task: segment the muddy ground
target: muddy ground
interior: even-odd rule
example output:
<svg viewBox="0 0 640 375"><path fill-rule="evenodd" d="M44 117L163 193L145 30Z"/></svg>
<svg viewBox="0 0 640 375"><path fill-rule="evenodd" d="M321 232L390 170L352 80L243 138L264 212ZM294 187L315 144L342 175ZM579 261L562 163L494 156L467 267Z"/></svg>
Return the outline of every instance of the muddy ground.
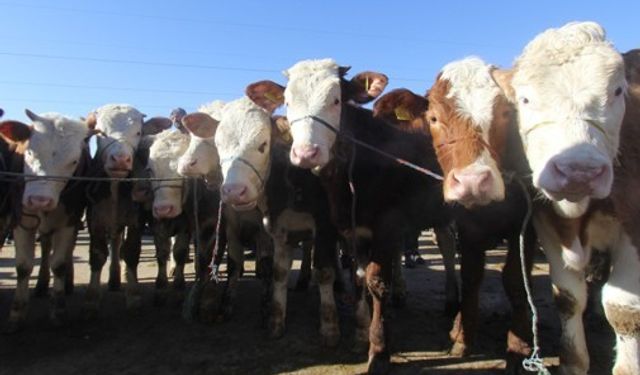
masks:
<svg viewBox="0 0 640 375"><path fill-rule="evenodd" d="M181 317L181 308L174 302L158 308L153 302L154 279L156 270L153 246L149 239L145 240L139 272L144 291L144 307L134 312L125 310L124 292L104 292L100 316L94 321L83 321L81 310L89 274L87 236L82 234L75 252L76 290L68 299L69 323L61 328L53 328L47 319L48 299L32 297L26 329L16 334L0 336L0 374L116 374L123 375L146 374L354 374L366 371L366 354L358 354L351 351L354 329L353 310L345 304L340 310L342 340L336 349L321 348L318 331L318 292L313 284L307 292L290 291L285 338L276 341L267 339L265 330L259 327L259 305L260 285L252 273L253 264L247 263L248 270L241 282L234 316L230 320L209 324L186 322ZM392 310L392 325L393 374L493 374L501 372L507 326L509 319L509 307L501 285L500 272L504 256L504 249L489 252L481 298L481 323L477 345L473 354L465 358L452 358L447 355L450 319L444 315L444 274L440 256L427 235L421 238L420 250L427 262L415 269L405 269L409 295L405 308ZM541 314L540 331L543 357L554 373L558 360L559 323L551 299L551 290L544 255L539 253L535 265L533 283L535 300ZM591 374L608 374L611 370L614 337L610 329L595 319L588 319L587 325L592 367ZM0 326L6 322L15 284L14 247L8 244L0 252ZM189 281L193 279L193 263L187 265ZM293 272L289 286L294 286L298 272ZM38 270L36 265L32 277L33 287ZM104 282L108 272L103 272Z"/></svg>

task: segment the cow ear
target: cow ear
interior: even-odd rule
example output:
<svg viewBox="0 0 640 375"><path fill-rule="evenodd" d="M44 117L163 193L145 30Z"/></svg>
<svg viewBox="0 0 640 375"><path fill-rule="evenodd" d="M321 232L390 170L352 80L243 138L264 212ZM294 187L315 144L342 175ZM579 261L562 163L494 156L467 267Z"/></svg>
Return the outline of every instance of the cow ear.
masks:
<svg viewBox="0 0 640 375"><path fill-rule="evenodd" d="M291 144L293 140L290 131L290 125L287 118L284 116L272 116L272 136L275 141L286 144Z"/></svg>
<svg viewBox="0 0 640 375"><path fill-rule="evenodd" d="M4 113L4 111L1 107L0 109L0 118L3 117Z"/></svg>
<svg viewBox="0 0 640 375"><path fill-rule="evenodd" d="M95 129L97 124L97 115L95 111L93 111L88 114L85 120L86 123L88 128L91 129Z"/></svg>
<svg viewBox="0 0 640 375"><path fill-rule="evenodd" d="M415 131L421 131L426 130L426 123L424 115L428 108L428 100L424 97L416 94L406 89L396 89L382 96L374 105L373 111L374 117L379 118L404 130Z"/></svg>
<svg viewBox="0 0 640 375"><path fill-rule="evenodd" d="M185 128L192 134L200 138L210 138L214 137L219 121L214 119L206 113L199 112L195 112L187 115L182 118L182 123Z"/></svg>
<svg viewBox="0 0 640 375"><path fill-rule="evenodd" d="M360 104L368 103L378 97L384 90L388 83L388 77L385 75L380 73L367 71L358 74L349 81L349 85L348 98Z"/></svg>
<svg viewBox="0 0 640 375"><path fill-rule="evenodd" d="M9 120L10 121L6 121L0 122L0 136L9 141L15 143L23 142L29 139L32 133L32 127L21 122Z"/></svg>
<svg viewBox="0 0 640 375"><path fill-rule="evenodd" d="M510 102L515 103L515 91L511 83L514 75L514 70L512 69L509 70L505 69L491 68L491 75L493 79L500 88L505 96Z"/></svg>
<svg viewBox="0 0 640 375"><path fill-rule="evenodd" d="M256 104L271 113L283 104L284 104L284 93L285 87L271 81L265 80L263 81L256 82L247 86L244 93Z"/></svg>
<svg viewBox="0 0 640 375"><path fill-rule="evenodd" d="M142 130L142 135L148 135L157 134L161 132L170 128L173 123L171 119L164 117L153 117L143 123Z"/></svg>
<svg viewBox="0 0 640 375"><path fill-rule="evenodd" d="M138 149L142 156L143 154L144 156L144 152L148 152L148 150L156 139L156 134L151 134L153 135L143 135L140 140L138 145ZM147 158L148 160L148 156L147 154ZM146 160L145 163L143 164L146 164Z"/></svg>

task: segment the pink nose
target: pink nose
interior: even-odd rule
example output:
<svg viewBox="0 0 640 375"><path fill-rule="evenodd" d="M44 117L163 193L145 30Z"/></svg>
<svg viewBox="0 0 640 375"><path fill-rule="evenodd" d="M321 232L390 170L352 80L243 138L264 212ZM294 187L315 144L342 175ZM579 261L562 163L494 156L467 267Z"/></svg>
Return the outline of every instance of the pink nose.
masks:
<svg viewBox="0 0 640 375"><path fill-rule="evenodd" d="M116 154L111 154L110 158L112 163L112 167L113 169L117 169L130 170L132 167L132 156L124 153L118 153Z"/></svg>
<svg viewBox="0 0 640 375"><path fill-rule="evenodd" d="M45 210L53 208L53 198L49 197L41 196L37 195L33 195L28 197L27 201L28 208L36 210Z"/></svg>
<svg viewBox="0 0 640 375"><path fill-rule="evenodd" d="M223 200L232 203L241 203L245 200L247 191L247 186L243 184L223 184L222 189Z"/></svg>
<svg viewBox="0 0 640 375"><path fill-rule="evenodd" d="M302 164L312 164L318 160L319 154L319 149L318 145L301 145L292 147L291 154L291 158L293 162L299 165Z"/></svg>
<svg viewBox="0 0 640 375"><path fill-rule="evenodd" d="M483 170L485 171L461 173L453 171L449 180L449 195L451 200L461 200L475 198L484 198L490 192L494 180L490 170Z"/></svg>
<svg viewBox="0 0 640 375"><path fill-rule="evenodd" d="M576 162L567 162L553 161L553 171L562 182L563 187L567 187L568 188L574 185L577 187L580 185L589 184L604 176L608 167L606 164L592 165L587 165Z"/></svg>
<svg viewBox="0 0 640 375"><path fill-rule="evenodd" d="M174 216L175 207L171 204L157 204L159 205L154 205L153 209L154 211L154 215L158 218L163 218L170 217Z"/></svg>

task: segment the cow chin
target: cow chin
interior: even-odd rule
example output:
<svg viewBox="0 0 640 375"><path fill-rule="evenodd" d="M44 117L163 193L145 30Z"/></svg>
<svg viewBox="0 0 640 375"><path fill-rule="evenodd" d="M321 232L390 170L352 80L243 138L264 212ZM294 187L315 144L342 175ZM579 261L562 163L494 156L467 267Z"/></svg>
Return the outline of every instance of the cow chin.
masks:
<svg viewBox="0 0 640 375"><path fill-rule="evenodd" d="M125 178L128 176L131 171L127 169L109 168L105 168L105 171L109 177L114 178Z"/></svg>
<svg viewBox="0 0 640 375"><path fill-rule="evenodd" d="M242 212L245 211L249 211L253 209L257 206L257 200L241 203L231 203L232 208L236 211Z"/></svg>

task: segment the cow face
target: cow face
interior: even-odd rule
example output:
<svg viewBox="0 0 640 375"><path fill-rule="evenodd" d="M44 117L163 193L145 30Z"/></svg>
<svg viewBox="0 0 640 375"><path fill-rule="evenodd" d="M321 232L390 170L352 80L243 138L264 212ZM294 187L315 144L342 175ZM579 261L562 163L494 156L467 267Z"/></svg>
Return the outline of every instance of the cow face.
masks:
<svg viewBox="0 0 640 375"><path fill-rule="evenodd" d="M505 147L507 131L513 117L513 108L502 94L500 89L491 76L491 66L476 58L470 58L445 65L428 94L429 107L426 116L438 160L443 170L445 179L443 186L445 200L460 203L466 207L504 200L504 182L499 168Z"/></svg>
<svg viewBox="0 0 640 375"><path fill-rule="evenodd" d="M178 173L178 161L180 157L186 150L189 144L189 135L175 131L165 131L154 137L149 150L149 157L147 165L147 170L150 176L154 178L165 179L171 179L181 177ZM160 181L152 180L151 185L153 193L153 201L152 212L154 217L158 219L165 219L175 217L182 213L183 198L186 193L183 189L184 186L183 181Z"/></svg>
<svg viewBox="0 0 640 375"><path fill-rule="evenodd" d="M209 105L201 107L197 113L193 113L185 116L181 119L181 123L190 134L190 139L188 147L184 154L180 157L178 165L178 172L184 176L197 177L211 175L217 175L220 168L219 163L219 155L216 147L214 138L224 104L221 102L214 102Z"/></svg>
<svg viewBox="0 0 640 375"><path fill-rule="evenodd" d="M131 172L133 165L133 157L141 137L144 115L134 108L127 105L106 105L89 114L87 118L89 122L95 124L95 128L100 132L97 143L97 151L96 156L101 162L107 175L111 177L121 178L125 177Z"/></svg>
<svg viewBox="0 0 640 375"><path fill-rule="evenodd" d="M221 196L223 201L231 205L235 210L249 210L255 208L262 194L269 172L272 128L270 111L259 106L247 97L228 103L222 111L220 122L215 133L215 145L219 154L223 182L221 188Z"/></svg>
<svg viewBox="0 0 640 375"><path fill-rule="evenodd" d="M523 54L517 59L513 71L494 71L494 77L517 107L520 133L528 161L533 173L533 183L548 198L568 206L578 204L584 208L590 197L601 198L608 196L612 187L613 173L612 162L618 150L620 128L625 108L624 95L627 85L625 80L623 61L620 55L605 38L605 31L598 24L587 22L583 23L571 23L559 29L550 29L539 35L525 47Z"/></svg>
<svg viewBox="0 0 640 375"><path fill-rule="evenodd" d="M366 103L379 96L386 86L388 79L382 74L371 72L365 72L358 75L348 82L342 78L350 68L338 66L332 59L302 61L296 64L284 73L289 79L284 95L286 107L286 115L291 125L291 133L293 140L290 156L290 160L294 165L304 168L320 168L327 164L331 157L331 150L336 138L336 134L340 129L340 123L343 106L350 101L360 104Z"/></svg>
<svg viewBox="0 0 640 375"><path fill-rule="evenodd" d="M4 139L16 145L16 152L23 154L24 158L24 166L23 173L28 176L56 176L69 177L73 175L79 165L83 150L87 145L85 140L92 132L85 123L73 120L58 114L51 113L36 115L27 109L26 114L33 122L31 126L15 121L7 121L0 123L0 133ZM61 192L68 182L64 180L30 180L26 178L22 201L23 209L32 212L46 212L54 210L58 204Z"/></svg>

